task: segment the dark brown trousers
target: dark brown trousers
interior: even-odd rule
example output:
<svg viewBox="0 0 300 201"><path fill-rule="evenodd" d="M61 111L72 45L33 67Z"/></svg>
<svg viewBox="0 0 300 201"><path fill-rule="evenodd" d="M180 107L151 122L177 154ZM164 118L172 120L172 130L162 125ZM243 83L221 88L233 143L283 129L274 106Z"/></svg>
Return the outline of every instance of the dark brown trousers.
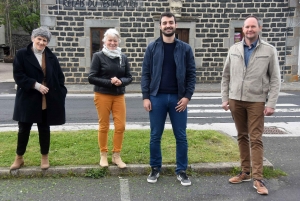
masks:
<svg viewBox="0 0 300 201"><path fill-rule="evenodd" d="M265 106L265 102L251 102L241 101L230 99L229 102L229 106L234 120L238 135L238 143L240 152L240 156L241 166L243 172L251 172L251 163L252 165L252 177L259 180L263 179L263 147L262 136L264 129L264 113L263 113Z"/></svg>

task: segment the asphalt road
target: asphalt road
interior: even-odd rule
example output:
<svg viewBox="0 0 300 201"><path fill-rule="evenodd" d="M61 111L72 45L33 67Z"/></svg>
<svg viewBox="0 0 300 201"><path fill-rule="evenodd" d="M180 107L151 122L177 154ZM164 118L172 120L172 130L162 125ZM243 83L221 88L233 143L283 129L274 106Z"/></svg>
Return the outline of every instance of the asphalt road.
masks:
<svg viewBox="0 0 300 201"><path fill-rule="evenodd" d="M231 115L229 111L224 111L221 107L221 99L219 93L196 93L188 106L189 115L188 116L188 123L195 124L227 123L233 123ZM66 118L67 123L74 123L97 124L98 119L93 100L93 94L68 94L66 101ZM282 92L279 98L275 114L265 118L265 122L269 123L280 122L300 122L300 92L289 92L291 93ZM133 123L142 124L149 121L148 113L144 110L140 94L131 94L131 96L126 96L127 116L127 123ZM0 109L0 124L16 124L16 122L12 120L13 109L14 105L14 94L2 95L0 93L0 102L1 100ZM0 88L1 89L3 83L1 83ZM170 122L168 118L166 122Z"/></svg>
<svg viewBox="0 0 300 201"><path fill-rule="evenodd" d="M252 182L245 182L241 184L228 184L228 175L214 175L208 176L204 175L200 176L191 175L192 186L188 187L184 187L177 181L175 176L170 176L162 175L156 184L148 184L146 180L147 175L137 176L116 177L112 176L100 179L80 178L73 177L69 178L35 178L23 179L19 178L11 179L2 179L0 182L0 200L71 200L84 200L139 201L143 200L147 201L160 200L172 201L181 200L213 200L217 201L226 200L253 200L296 201L300 200L300 194L299 190L300 182L300 162L299 152L300 138L282 135L264 136L265 157L273 164L275 169L281 169L289 175L287 176L267 180L267 185L270 194L267 196L262 196L257 194L252 186ZM67 105L67 109L73 108L73 112L68 111L69 121L78 122L78 118L84 121L89 122L97 119L93 103L92 98L84 98L76 97L71 105ZM142 110L141 99L137 98L129 98L127 104L130 108L130 116L134 122L140 121L141 122L148 121L148 115ZM1 119L0 124L7 123L12 123L11 118L13 103L13 98L1 97L0 112ZM299 92L292 92L293 96L284 96L279 98L279 104L293 104L297 106L281 106L277 109L299 108ZM298 112L283 112L276 118L267 119L276 122L278 118L282 118L280 122L284 120L299 122ZM203 98L190 103L197 105L201 100L200 104L209 103L214 105L219 104L219 99L206 99L206 103ZM225 119L229 122L230 118L221 118L213 117L214 121L218 122ZM13 90L11 87L7 88L1 82L0 90ZM300 131L296 130L294 134L299 135ZM211 109L209 115L214 115ZM278 117L280 116L289 116L291 117ZM224 117L229 114L223 114ZM200 114L195 117L201 117Z"/></svg>
<svg viewBox="0 0 300 201"><path fill-rule="evenodd" d="M289 137L285 138L271 137L264 137L265 149L265 156L273 163L275 168L278 168L286 172L288 176L266 180L269 191L269 196L262 196L256 193L252 186L252 182L246 182L239 184L228 184L228 175L196 176L191 175L192 186L188 187L181 186L174 176L161 175L156 184L149 184L146 180L146 175L143 176L109 177L99 179L81 178L71 177L73 178L45 178L13 179L1 180L0 185L0 200L39 200L43 201L76 200L87 200L91 201L95 200L124 201L154 201L158 200L165 201L172 201L191 200L195 201L204 200L225 201L223 200L242 201L258 200L275 201L299 201L300 195L299 189L300 183L299 145L300 141L300 137Z"/></svg>

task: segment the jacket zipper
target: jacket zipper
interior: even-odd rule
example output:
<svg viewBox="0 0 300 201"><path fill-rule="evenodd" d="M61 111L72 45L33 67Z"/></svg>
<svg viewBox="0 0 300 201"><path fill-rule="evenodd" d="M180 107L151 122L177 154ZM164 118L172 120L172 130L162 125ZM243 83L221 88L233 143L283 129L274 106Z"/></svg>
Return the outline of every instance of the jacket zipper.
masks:
<svg viewBox="0 0 300 201"><path fill-rule="evenodd" d="M246 71L245 69L246 73L245 71L242 82L241 91L241 95L240 100L242 100L243 93L243 89L242 91L243 87L245 78L247 73L247 69L249 66L250 61L252 60L253 56L256 51L256 50L259 45L259 43L255 48L250 56L248 63L248 67L244 66L246 67ZM244 64L245 65L245 61Z"/></svg>

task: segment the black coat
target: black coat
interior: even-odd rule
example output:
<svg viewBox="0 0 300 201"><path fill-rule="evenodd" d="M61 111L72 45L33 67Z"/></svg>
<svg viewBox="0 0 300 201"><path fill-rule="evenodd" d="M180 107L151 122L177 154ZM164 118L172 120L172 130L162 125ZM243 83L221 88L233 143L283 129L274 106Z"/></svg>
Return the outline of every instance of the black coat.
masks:
<svg viewBox="0 0 300 201"><path fill-rule="evenodd" d="M17 89L14 109L13 120L21 122L36 123L41 123L42 119L42 94L34 88L35 82L42 83L44 76L42 69L36 57L33 52L31 43L26 48L20 49L17 53L13 63L13 76L17 85ZM46 94L47 116L47 123L50 125L60 125L65 123L65 99L67 92L64 82L65 78L57 58L47 46L45 49L46 73L46 82L49 89L48 93Z"/></svg>

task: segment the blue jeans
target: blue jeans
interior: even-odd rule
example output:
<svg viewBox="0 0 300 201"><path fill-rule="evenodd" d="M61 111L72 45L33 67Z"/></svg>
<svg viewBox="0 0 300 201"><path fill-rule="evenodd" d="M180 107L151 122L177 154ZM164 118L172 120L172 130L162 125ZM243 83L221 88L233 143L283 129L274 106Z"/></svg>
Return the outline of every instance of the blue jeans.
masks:
<svg viewBox="0 0 300 201"><path fill-rule="evenodd" d="M182 170L187 170L188 158L187 153L188 147L186 135L187 117L187 109L182 112L178 112L174 109L177 105L178 99L178 94L164 94L160 93L155 96L150 96L151 106L152 104L152 109L149 113L150 121L150 130L151 128L150 137L150 167L158 167L160 171L162 165L161 144L161 138L164 130L165 122L168 113L171 121L173 132L175 136L176 142L176 175Z"/></svg>

